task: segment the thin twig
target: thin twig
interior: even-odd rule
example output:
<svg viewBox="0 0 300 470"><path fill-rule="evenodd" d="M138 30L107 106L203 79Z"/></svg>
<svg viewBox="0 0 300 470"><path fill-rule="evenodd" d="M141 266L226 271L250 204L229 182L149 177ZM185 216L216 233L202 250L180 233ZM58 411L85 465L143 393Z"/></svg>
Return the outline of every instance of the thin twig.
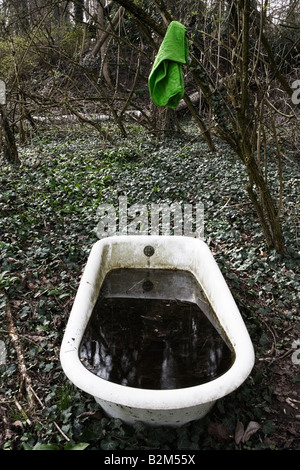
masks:
<svg viewBox="0 0 300 470"><path fill-rule="evenodd" d="M55 421L53 423L56 428L61 434L68 443L71 440L68 437L62 430ZM35 397L37 401L40 405L42 409L45 409L45 406L32 387L31 386L31 391L34 396Z"/></svg>
<svg viewBox="0 0 300 470"><path fill-rule="evenodd" d="M2 288L0 292L4 297L6 302L6 313L8 324L8 328L10 337L14 345L17 355L18 364L18 368L20 373L21 379L20 390L24 384L28 399L29 408L32 409L33 407L33 400L31 390L31 379L27 372L27 370L22 350L20 339L16 329L14 323L9 300L5 292Z"/></svg>
<svg viewBox="0 0 300 470"><path fill-rule="evenodd" d="M27 424L30 425L32 424L26 413L16 398L14 396L14 402L18 410L22 415L25 419Z"/></svg>
<svg viewBox="0 0 300 470"><path fill-rule="evenodd" d="M68 443L71 440L68 437L57 424L55 421L54 424L57 429L61 434Z"/></svg>

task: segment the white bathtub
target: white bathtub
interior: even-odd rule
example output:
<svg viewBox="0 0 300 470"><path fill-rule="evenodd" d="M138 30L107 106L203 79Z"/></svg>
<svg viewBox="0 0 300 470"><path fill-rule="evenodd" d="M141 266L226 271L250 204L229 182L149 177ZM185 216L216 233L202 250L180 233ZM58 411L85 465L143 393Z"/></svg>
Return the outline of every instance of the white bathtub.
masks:
<svg viewBox="0 0 300 470"><path fill-rule="evenodd" d="M226 396L239 387L249 375L254 364L254 352L251 340L239 311L226 283L207 245L202 240L180 236L133 236L109 237L96 242L92 249L86 265L66 328L61 347L60 358L63 369L68 378L80 389L93 396L110 417L118 418L130 424L140 421L150 425L161 425L178 426L205 416L219 398ZM186 388L166 390L148 390L120 385L101 378L89 371L82 363L79 357L79 348L86 328L97 300L100 288L107 273L116 268L176 269L190 272L194 277L207 298L214 313L214 318L210 319L225 341L231 347L234 357L233 365L221 376L204 384ZM190 293L179 287L177 297L182 300L190 300L197 301L197 292L192 300Z"/></svg>

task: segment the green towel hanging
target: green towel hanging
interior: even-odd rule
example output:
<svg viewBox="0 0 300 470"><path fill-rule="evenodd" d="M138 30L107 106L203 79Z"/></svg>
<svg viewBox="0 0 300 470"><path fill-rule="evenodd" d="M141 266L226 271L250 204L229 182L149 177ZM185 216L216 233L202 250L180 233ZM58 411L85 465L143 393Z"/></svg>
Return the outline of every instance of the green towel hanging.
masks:
<svg viewBox="0 0 300 470"><path fill-rule="evenodd" d="M167 106L173 109L177 107L184 94L184 83L182 69L182 65L186 64L188 60L188 41L186 35L186 28L180 22L172 21L168 28L166 34L157 54L148 81L150 95L153 102L158 106Z"/></svg>

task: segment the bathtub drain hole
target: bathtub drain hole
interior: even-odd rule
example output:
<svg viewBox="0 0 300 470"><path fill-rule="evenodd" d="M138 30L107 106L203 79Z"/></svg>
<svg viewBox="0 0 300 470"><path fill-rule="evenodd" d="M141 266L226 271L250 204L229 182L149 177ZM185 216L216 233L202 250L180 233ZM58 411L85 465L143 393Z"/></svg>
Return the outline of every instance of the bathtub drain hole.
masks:
<svg viewBox="0 0 300 470"><path fill-rule="evenodd" d="M154 249L152 246L149 245L145 247L144 250L144 254L149 257L153 255L155 250Z"/></svg>

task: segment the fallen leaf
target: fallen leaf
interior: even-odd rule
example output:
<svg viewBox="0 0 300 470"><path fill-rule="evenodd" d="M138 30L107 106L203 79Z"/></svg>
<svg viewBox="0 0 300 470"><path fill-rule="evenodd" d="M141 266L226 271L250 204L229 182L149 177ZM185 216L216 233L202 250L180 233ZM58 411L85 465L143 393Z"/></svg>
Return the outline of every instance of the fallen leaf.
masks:
<svg viewBox="0 0 300 470"><path fill-rule="evenodd" d="M208 433L219 442L224 442L229 440L233 437L232 436L229 431L224 424L211 422L208 428Z"/></svg>
<svg viewBox="0 0 300 470"><path fill-rule="evenodd" d="M12 426L14 426L15 428L19 428L23 429L23 423L20 421L18 420L14 422L13 421Z"/></svg>
<svg viewBox="0 0 300 470"><path fill-rule="evenodd" d="M237 446L242 440L244 435L244 426L242 422L238 421L236 426L235 433L235 442Z"/></svg>
<svg viewBox="0 0 300 470"><path fill-rule="evenodd" d="M244 443L248 441L252 435L256 433L260 428L261 427L260 424L254 421L250 421L247 427L243 436L242 441Z"/></svg>

